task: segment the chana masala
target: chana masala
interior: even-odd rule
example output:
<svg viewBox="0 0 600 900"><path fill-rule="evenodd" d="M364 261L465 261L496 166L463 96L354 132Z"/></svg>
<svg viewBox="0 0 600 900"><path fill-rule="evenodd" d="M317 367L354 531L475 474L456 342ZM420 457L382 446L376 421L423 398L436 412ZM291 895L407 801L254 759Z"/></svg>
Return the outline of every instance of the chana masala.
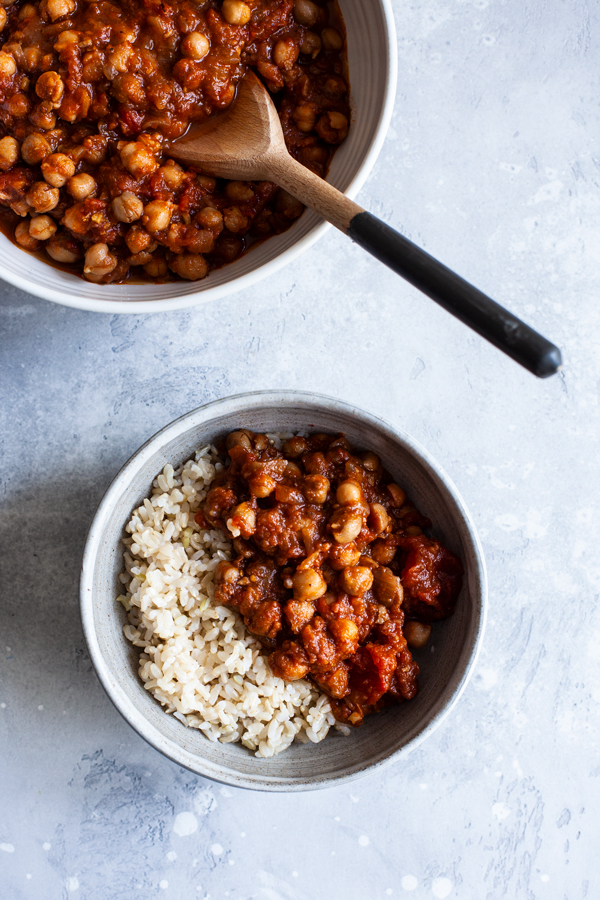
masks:
<svg viewBox="0 0 600 900"><path fill-rule="evenodd" d="M357 452L343 435L316 434L290 437L279 450L267 435L240 429L226 437L227 465L215 478L195 522L200 526L218 527L234 539L234 559L220 563L216 571L215 601L238 611L249 629L269 652L268 661L274 675L287 681L308 678L330 697L334 715L338 721L359 725L365 716L389 704L411 699L417 692L418 667L410 650L426 646L433 622L453 614L462 583L463 568L460 560L437 539L426 534L432 523L416 509L373 452Z"/></svg>
<svg viewBox="0 0 600 900"><path fill-rule="evenodd" d="M323 0L36 0L0 0L0 197L4 229L27 251L44 251L53 263L69 266L92 282L122 282L131 276L148 280L201 279L212 269L237 259L252 243L285 231L304 211L301 203L273 184L217 180L190 166L182 167L168 157L167 142L184 134L190 125L230 106L243 73L253 69L271 92L279 112L288 149L299 162L324 177L333 151L347 135L349 121L348 86L344 73L345 36L339 12Z"/></svg>

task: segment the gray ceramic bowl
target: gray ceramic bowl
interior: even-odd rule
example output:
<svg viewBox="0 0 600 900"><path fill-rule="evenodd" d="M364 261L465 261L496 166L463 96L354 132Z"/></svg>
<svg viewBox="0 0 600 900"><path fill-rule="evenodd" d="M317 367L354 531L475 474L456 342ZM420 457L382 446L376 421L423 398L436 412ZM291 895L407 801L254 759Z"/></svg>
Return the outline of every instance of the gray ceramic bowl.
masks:
<svg viewBox="0 0 600 900"><path fill-rule="evenodd" d="M183 416L155 435L129 460L112 483L98 509L86 544L81 577L81 612L86 639L96 672L110 699L132 727L156 749L193 772L235 786L270 791L307 790L345 782L402 757L432 733L454 706L466 685L476 659L484 627L486 604L486 578L482 552L472 521L454 485L424 449L407 436L376 417L347 404L323 396L288 391L249 393L210 403ZM419 693L414 700L372 716L348 737L332 733L320 744L294 745L276 758L258 759L241 745L214 743L164 712L158 702L145 691L137 674L137 653L121 633L125 615L116 600L122 561L121 535L132 510L149 494L154 477L168 461L176 466L192 456L197 448L239 427L268 432L310 430L345 433L356 447L374 450L423 513L433 520L433 530L463 561L465 568L464 584L455 615L435 626L432 646L415 655L421 668Z"/></svg>

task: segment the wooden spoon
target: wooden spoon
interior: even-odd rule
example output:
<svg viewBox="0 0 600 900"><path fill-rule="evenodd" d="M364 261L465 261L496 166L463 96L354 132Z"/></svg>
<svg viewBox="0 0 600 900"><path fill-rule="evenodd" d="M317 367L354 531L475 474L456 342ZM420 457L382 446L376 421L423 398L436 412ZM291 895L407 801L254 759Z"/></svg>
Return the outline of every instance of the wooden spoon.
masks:
<svg viewBox="0 0 600 900"><path fill-rule="evenodd" d="M257 77L250 72L239 84L236 99L227 111L191 128L186 135L169 145L168 152L174 158L199 167L207 174L234 180L271 181L283 188L350 237L361 246L482 336L538 377L547 377L559 371L562 364L561 352L557 347L487 296L292 158L287 151L278 114L269 94Z"/></svg>

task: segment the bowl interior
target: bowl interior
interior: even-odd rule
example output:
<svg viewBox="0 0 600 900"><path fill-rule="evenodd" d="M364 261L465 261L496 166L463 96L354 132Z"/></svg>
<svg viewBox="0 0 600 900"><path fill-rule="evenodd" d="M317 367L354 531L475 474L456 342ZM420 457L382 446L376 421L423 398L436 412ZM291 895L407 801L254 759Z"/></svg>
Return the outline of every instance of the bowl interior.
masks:
<svg viewBox="0 0 600 900"><path fill-rule="evenodd" d="M314 212L306 211L288 232L265 241L234 263L211 273L204 281L153 284L96 285L53 267L17 247L0 234L0 268L4 279L32 293L58 303L102 311L148 312L180 307L225 295L234 290L241 290L288 262L317 239L328 226ZM327 180L351 196L359 190L372 167L384 137L395 93L396 63L393 19L388 0L374 0L367 5L361 0L339 0L347 31L352 104L352 122L348 137L334 156Z"/></svg>
<svg viewBox="0 0 600 900"><path fill-rule="evenodd" d="M85 631L95 667L108 694L131 725L156 748L193 771L230 784L267 790L307 789L351 778L413 745L432 729L462 690L474 657L483 624L484 570L477 539L459 498L428 459L421 458L409 439L396 436L383 422L332 400L320 405L300 397L283 403L258 398L221 401L190 413L158 434L135 455L116 478L99 509L88 540L82 580L82 608ZM333 732L319 745L294 745L275 759L258 759L240 745L214 743L162 711L160 704L145 691L137 675L137 653L123 636L124 614L116 600L123 555L120 539L131 512L150 492L152 480L168 461L175 466L190 458L196 449L242 426L260 432L312 430L345 433L358 448L374 450L421 510L433 520L433 531L461 558L465 566L464 585L455 615L435 625L431 645L415 656L421 668L419 693L414 700L373 716L347 737Z"/></svg>

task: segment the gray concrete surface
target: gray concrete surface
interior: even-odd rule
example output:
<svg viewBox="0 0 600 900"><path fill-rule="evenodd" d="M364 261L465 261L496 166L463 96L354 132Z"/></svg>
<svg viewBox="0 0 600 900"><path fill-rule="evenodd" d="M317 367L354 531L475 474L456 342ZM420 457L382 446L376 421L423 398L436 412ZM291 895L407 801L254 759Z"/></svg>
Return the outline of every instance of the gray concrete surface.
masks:
<svg viewBox="0 0 600 900"><path fill-rule="evenodd" d="M597 858L599 757L598 549L600 168L597 48L600 35L597 6L581 0L465 0L395 1L401 65L394 120L378 164L358 200L564 346L565 372L543 383L533 378L333 231L295 264L248 292L215 304L166 315L117 317L78 312L38 300L4 284L0 287L1 361L2 593L0 603L0 894L3 900L128 900L132 898L315 900L484 898L488 900L575 900L600 896ZM406 762L346 787L297 796L268 796L220 787L181 770L144 744L111 707L90 668L78 617L78 573L84 539L96 505L117 469L144 440L179 414L212 399L245 390L286 387L325 392L365 407L407 430L433 453L461 490L480 530L490 575L490 622L477 672L451 718Z"/></svg>

